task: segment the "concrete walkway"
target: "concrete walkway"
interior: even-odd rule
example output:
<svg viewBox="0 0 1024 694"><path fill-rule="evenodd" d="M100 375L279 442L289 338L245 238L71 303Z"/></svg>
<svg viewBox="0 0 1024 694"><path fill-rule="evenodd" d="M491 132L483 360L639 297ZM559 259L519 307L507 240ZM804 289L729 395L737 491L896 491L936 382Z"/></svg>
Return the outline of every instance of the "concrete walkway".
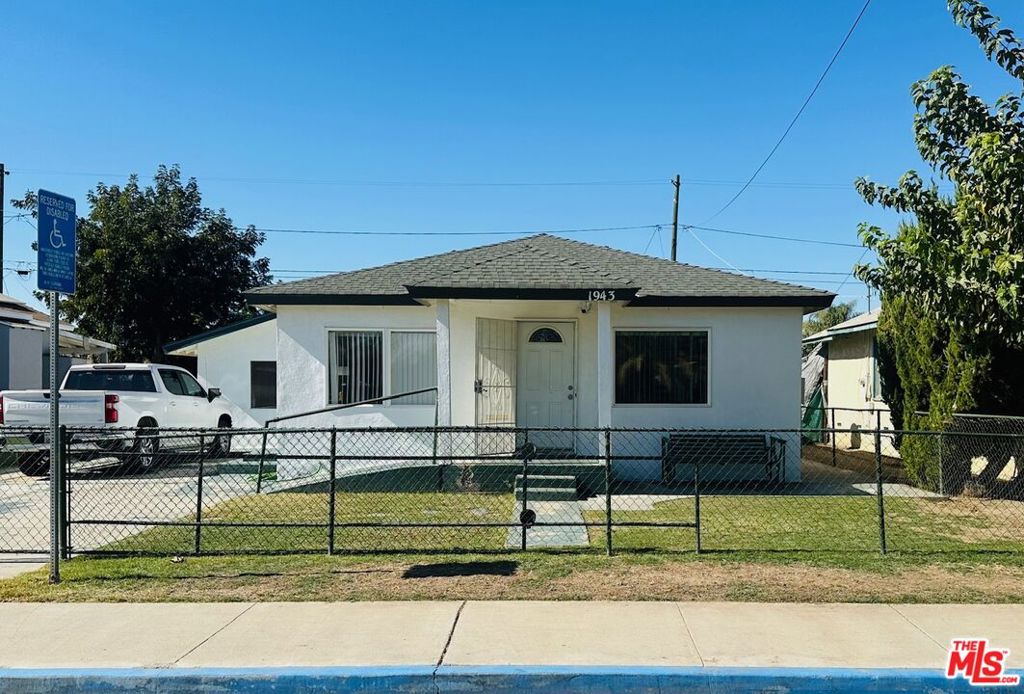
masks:
<svg viewBox="0 0 1024 694"><path fill-rule="evenodd" d="M1010 648L1009 667L1018 671L1024 663L1024 605L889 605L612 602L449 602L138 604L0 604L0 679L5 668L239 668L353 666L431 667L502 666L612 666L828 668L944 668L950 639L965 636L987 637L994 648Z"/></svg>
<svg viewBox="0 0 1024 694"><path fill-rule="evenodd" d="M555 526L537 526L526 529L527 546L532 548L543 547L555 548L560 547L585 547L590 545L587 527L582 524L585 522L579 501L536 501L530 503L529 507L536 512L536 521L540 523L571 523L577 525ZM506 548L520 548L522 539L522 526L509 527L506 537ZM521 502L515 502L511 522L520 523Z"/></svg>

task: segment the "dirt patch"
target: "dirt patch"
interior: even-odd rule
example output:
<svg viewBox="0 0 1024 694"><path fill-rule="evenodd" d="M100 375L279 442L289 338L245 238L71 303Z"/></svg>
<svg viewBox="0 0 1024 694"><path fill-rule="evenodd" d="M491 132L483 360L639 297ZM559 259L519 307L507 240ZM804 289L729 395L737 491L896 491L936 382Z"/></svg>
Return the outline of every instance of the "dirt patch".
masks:
<svg viewBox="0 0 1024 694"><path fill-rule="evenodd" d="M1024 537L1024 503L1018 501L965 497L931 500L913 500L913 510L927 516L929 523L936 521L942 523L941 532L962 542L975 544L998 541L1020 542ZM911 503L907 499L896 503Z"/></svg>

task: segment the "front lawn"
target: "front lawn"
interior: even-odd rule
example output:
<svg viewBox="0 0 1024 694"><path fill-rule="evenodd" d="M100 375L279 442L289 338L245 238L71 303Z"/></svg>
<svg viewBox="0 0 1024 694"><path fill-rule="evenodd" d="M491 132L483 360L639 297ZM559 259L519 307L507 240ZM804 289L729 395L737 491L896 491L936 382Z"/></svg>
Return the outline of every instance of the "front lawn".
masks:
<svg viewBox="0 0 1024 694"><path fill-rule="evenodd" d="M435 550L479 550L504 548L505 528L477 527L450 529L427 527L344 527L346 523L418 524L431 523L508 523L512 517L513 499L507 494L337 493L335 516L335 546L338 551ZM214 553L247 552L296 552L327 551L329 507L326 494L275 493L238 497L217 503L203 510L203 527L199 538L201 552ZM190 554L195 551L196 531L192 525L156 526L105 545L102 549L111 552ZM239 527L219 524L246 523L269 525L254 527ZM185 523L194 523L195 516L177 519ZM294 527L270 527L270 524L290 524Z"/></svg>
<svg viewBox="0 0 1024 694"><path fill-rule="evenodd" d="M965 498L885 497L889 555L878 552L877 498L870 496L703 495L702 501L703 554L695 554L692 528L616 527L613 534L614 556L604 556L604 526L589 527L590 545L556 550L536 547L526 552L505 549L509 536L506 527L429 528L420 523L509 523L519 508L511 494L461 493L338 493L336 522L406 524L413 527L336 528L336 556L326 556L328 507L325 494L292 492L239 497L205 507L203 520L210 523L279 522L297 524L288 528L203 527L201 540L204 553L303 551L307 554L194 556L194 527L154 526L125 537L125 528L77 527L121 533L106 549L128 552L162 552L178 556L113 558L79 557L65 563L61 586L49 586L43 570L0 583L0 600L199 601L244 600L541 599L971 602L1020 602L1024 583L1024 524L1020 502ZM615 522L693 521L694 499L686 496L655 502L625 495L616 498ZM583 517L590 523L604 523L603 511L586 510Z"/></svg>

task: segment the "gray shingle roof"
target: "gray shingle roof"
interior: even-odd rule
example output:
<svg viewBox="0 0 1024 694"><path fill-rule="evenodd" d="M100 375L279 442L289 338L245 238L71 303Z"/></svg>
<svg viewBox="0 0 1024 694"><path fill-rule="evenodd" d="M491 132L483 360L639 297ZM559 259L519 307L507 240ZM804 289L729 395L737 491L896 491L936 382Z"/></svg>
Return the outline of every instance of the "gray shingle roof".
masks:
<svg viewBox="0 0 1024 694"><path fill-rule="evenodd" d="M517 296L569 298L569 292L590 289L621 289L623 298L634 296L631 305L786 305L818 308L829 305L835 296L827 291L696 266L542 234L519 239L370 268L257 288L247 293L249 301L256 304L349 303L416 303L416 297L475 296L496 298Z"/></svg>

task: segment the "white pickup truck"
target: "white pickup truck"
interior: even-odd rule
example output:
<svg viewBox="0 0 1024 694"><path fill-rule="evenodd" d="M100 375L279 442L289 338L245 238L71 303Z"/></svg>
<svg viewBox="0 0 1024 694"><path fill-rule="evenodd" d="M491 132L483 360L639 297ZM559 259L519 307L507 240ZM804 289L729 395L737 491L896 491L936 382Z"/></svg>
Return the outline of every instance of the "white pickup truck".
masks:
<svg viewBox="0 0 1024 694"><path fill-rule="evenodd" d="M176 366L138 363L76 365L69 369L60 388L59 409L61 424L78 429L71 443L87 441L102 450L130 452L133 465L143 471L152 467L161 448L187 449L198 445L200 437L184 435L159 436L158 428L170 429L193 428L229 430L232 425L227 402L219 399L221 394L218 388L205 388L187 371ZM13 433L16 428L48 426L50 393L46 390L16 390L0 392L0 425ZM228 454L232 437L225 431L207 439L209 447L217 454ZM42 444L43 440L41 429L30 436L31 443Z"/></svg>

